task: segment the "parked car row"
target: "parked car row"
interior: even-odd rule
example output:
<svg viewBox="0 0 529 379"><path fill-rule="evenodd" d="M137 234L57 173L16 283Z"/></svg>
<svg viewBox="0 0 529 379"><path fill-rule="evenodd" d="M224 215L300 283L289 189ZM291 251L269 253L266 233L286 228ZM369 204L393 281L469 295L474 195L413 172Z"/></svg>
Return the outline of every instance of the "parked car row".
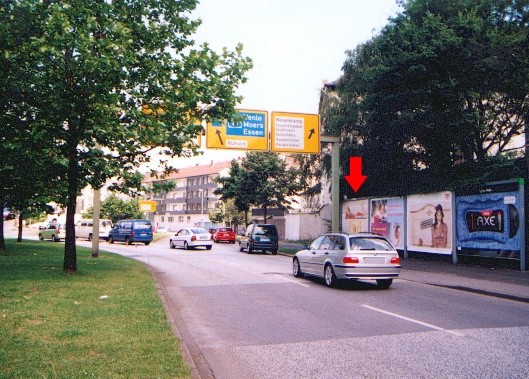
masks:
<svg viewBox="0 0 529 379"><path fill-rule="evenodd" d="M99 221L99 238L112 243L119 241L123 242L128 245L135 242L140 242L148 245L153 239L152 223L148 220L135 219L133 220L124 220L120 221L114 226L110 220L103 219ZM65 224L52 221L39 230L39 240L51 240L55 242L66 239L66 229ZM93 221L92 219L78 221L75 226L75 232L76 238L84 238L89 240L93 240Z"/></svg>
<svg viewBox="0 0 529 379"><path fill-rule="evenodd" d="M401 266L398 252L385 237L370 233L349 234L343 233L327 233L318 237L309 245L294 255L292 261L292 272L295 277L313 276L323 278L326 285L333 288L339 280L375 280L380 288L390 288L394 278L398 277ZM110 220L100 220L100 238L108 238L109 243L120 241L129 244L139 242L149 245L153 238L152 223L148 220L122 220L112 227ZM235 234L231 228L219 228L213 233L203 228L184 228L169 238L170 249L182 248L187 250L202 247L210 251L214 243L224 241L235 244ZM245 251L249 254L256 251L269 252L274 255L278 253L278 231L274 224L250 224L239 240L239 251ZM58 241L65 238L65 229L63 224L52 222L39 231L39 240L48 239ZM93 220L83 220L78 223L75 229L80 231L80 237L92 239Z"/></svg>

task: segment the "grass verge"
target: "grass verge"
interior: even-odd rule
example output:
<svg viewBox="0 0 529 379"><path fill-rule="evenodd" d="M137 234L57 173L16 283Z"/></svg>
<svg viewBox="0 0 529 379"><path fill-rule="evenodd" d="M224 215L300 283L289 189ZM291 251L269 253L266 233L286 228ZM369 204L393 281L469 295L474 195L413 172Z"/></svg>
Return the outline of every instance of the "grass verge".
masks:
<svg viewBox="0 0 529 379"><path fill-rule="evenodd" d="M62 272L64 245L38 241L20 243L7 239L6 244L7 252L0 253L0 378L190 378L190 372L180 353L179 342L172 332L151 274L141 263L115 254L101 252L99 258L91 258L91 250L77 246L78 274L68 276Z"/></svg>

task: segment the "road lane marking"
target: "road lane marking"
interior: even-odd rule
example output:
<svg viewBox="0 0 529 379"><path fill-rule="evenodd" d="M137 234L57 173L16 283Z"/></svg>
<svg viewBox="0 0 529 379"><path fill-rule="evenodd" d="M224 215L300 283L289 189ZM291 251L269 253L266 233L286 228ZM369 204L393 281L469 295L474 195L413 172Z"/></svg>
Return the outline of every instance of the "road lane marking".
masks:
<svg viewBox="0 0 529 379"><path fill-rule="evenodd" d="M423 322L422 321L410 318L394 313L377 308L367 305L363 304L362 306L369 309L385 314L402 319L408 321L436 330L445 332L458 336L464 336L464 334L463 334L449 330L430 324Z"/></svg>
<svg viewBox="0 0 529 379"><path fill-rule="evenodd" d="M289 282L302 286L307 287L311 287L308 284L302 283L298 281L287 278L283 277L285 276L275 275L281 277L283 279L288 281Z"/></svg>

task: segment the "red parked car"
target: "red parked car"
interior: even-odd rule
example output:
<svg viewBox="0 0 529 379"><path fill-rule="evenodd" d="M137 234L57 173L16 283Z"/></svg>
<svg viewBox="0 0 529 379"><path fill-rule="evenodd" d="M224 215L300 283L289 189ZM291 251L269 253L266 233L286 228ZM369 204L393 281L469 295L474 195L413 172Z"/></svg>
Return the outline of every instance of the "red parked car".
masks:
<svg viewBox="0 0 529 379"><path fill-rule="evenodd" d="M235 233L232 228L226 227L218 227L213 235L213 240L216 244L218 242L225 241L234 244L236 236Z"/></svg>

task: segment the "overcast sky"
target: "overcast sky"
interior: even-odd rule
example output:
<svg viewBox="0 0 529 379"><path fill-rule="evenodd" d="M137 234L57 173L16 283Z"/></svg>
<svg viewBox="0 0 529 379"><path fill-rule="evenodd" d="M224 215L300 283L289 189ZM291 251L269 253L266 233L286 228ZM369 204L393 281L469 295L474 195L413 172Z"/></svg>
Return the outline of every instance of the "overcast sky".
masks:
<svg viewBox="0 0 529 379"><path fill-rule="evenodd" d="M318 113L319 92L324 81L333 81L341 76L341 69L346 57L345 50L352 50L378 33L398 11L395 0L201 0L196 10L192 14L191 19L201 18L202 23L194 37L197 43L208 42L214 50L220 52L223 46L233 51L239 42L244 45L243 54L253 59L254 67L248 74L248 82L240 87L239 94L245 98L238 109L246 109L300 113ZM227 160L245 153L226 150L209 151L200 159L195 158L189 161ZM180 167L189 165L183 160L179 159Z"/></svg>
<svg viewBox="0 0 529 379"><path fill-rule="evenodd" d="M388 18L396 14L397 8L395 0L201 0L193 16L203 20L194 39L198 42L207 41L217 52L223 47L233 50L239 41L244 45L244 54L253 59L254 67L248 74L248 82L240 88L240 93L245 98L240 108L270 111L281 111L299 113L318 113L319 91L324 80L333 81L341 75L341 68L346 58L345 51L354 49L357 45L370 39L387 24Z"/></svg>

